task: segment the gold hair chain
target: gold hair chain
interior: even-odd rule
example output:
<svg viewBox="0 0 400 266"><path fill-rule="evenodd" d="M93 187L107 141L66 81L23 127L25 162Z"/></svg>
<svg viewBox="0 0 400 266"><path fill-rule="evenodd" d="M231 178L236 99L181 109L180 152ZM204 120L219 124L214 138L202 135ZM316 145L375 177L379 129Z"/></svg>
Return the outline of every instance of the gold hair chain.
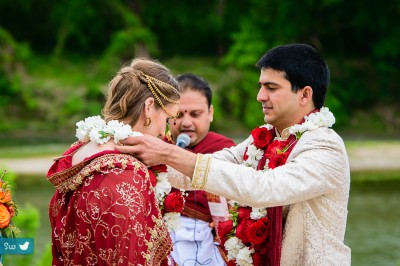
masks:
<svg viewBox="0 0 400 266"><path fill-rule="evenodd" d="M161 81L155 78L145 74L144 73L140 71L142 75L146 78L147 82L147 85L154 97L161 107L171 118L175 118L176 119L178 115L178 113L174 115L169 112L164 105L161 100L158 94L165 100L171 103L175 104L179 104L181 102L173 100L169 98L159 90L155 83L169 87L173 89L176 93L180 94L178 90L169 84Z"/></svg>

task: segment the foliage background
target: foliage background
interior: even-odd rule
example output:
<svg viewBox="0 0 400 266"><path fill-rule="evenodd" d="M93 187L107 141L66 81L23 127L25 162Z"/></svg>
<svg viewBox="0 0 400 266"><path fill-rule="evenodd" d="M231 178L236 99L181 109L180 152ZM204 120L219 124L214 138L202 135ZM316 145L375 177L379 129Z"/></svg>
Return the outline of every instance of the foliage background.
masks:
<svg viewBox="0 0 400 266"><path fill-rule="evenodd" d="M69 143L74 140L76 122L90 115L100 114L108 82L119 68L138 55L158 59L176 74L192 72L210 80L214 93L215 119L211 128L237 139L245 137L250 129L263 123L260 105L255 99L258 89L259 70L253 65L269 49L276 45L298 42L307 43L318 49L327 60L331 70L331 84L326 104L335 114L337 122L334 126L345 138L385 138L400 139L400 107L398 101L400 74L400 0L377 1L313 0L296 1L258 0L237 1L217 0L190 1L186 0L12 0L0 0L0 147L5 145L0 157L39 154L32 142L52 143L57 142ZM396 189L391 198L376 197L377 186L369 183L364 186L373 191L369 194L362 190L359 194L368 198L357 199L357 193L350 197L349 225L350 245L359 261L384 264L370 259L375 255L385 254L399 265L399 259L390 247L398 248L398 230L395 213L398 196ZM8 258L13 265L48 265L50 258L49 247L43 247L49 235L46 214L40 217L41 229L37 232L38 213L33 206L22 206L18 222L25 234L42 236L42 256L14 258ZM18 200L34 203L44 214L53 188L41 177L19 176L17 183L19 187ZM393 239L380 239L378 251L371 246L375 241L364 240L371 235L393 236ZM379 219L392 222L393 226L378 222L369 227L352 220L356 218L366 223ZM56 150L40 147L40 153L59 154L64 148ZM351 204L354 199L366 204L364 209ZM379 172L373 175L382 182L383 173ZM398 171L388 179L399 179ZM376 215L376 210L388 212L384 215ZM352 172L352 184L358 177ZM386 234L374 231L383 228ZM356 230L366 229L364 235Z"/></svg>
<svg viewBox="0 0 400 266"><path fill-rule="evenodd" d="M136 56L152 57L159 60L170 68L174 74L190 72L201 75L211 82L215 97L214 103L218 116L212 129L239 135L262 123L262 112L254 112L261 107L255 100L258 89L258 71L253 64L271 47L282 44L298 42L311 44L323 54L331 68L331 84L326 104L336 114L337 120L336 128L352 136L399 135L400 109L397 98L399 81L400 47L400 2L396 0L387 0L384 5L377 1L367 4L363 1L325 0L287 1L265 0L233 1L221 0L204 0L193 5L193 1L171 0L68 0L52 1L0 0L0 132L6 134L12 132L17 136L23 136L28 129L32 135L68 136L73 132L75 122L89 115L98 114L102 106L107 83L120 66Z"/></svg>

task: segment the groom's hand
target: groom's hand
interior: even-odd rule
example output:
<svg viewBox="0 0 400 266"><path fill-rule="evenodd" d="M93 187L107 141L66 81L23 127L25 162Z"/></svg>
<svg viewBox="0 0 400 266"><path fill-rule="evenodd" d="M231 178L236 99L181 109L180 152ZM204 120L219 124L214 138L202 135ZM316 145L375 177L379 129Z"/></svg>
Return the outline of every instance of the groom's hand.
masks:
<svg viewBox="0 0 400 266"><path fill-rule="evenodd" d="M158 138L148 135L144 135L142 136L133 136L126 139L120 141L122 145L116 145L117 150L123 153L127 153L132 155L143 162L146 166L152 166L160 164L166 164L165 158L167 158L170 151L170 146L174 145L169 144Z"/></svg>
<svg viewBox="0 0 400 266"><path fill-rule="evenodd" d="M116 149L123 153L127 153L132 155L143 162L146 166L152 166L160 164L165 164L171 166L180 172L187 176L193 176L193 172L196 164L196 154L164 141L158 138L148 135L141 136L133 136L121 141L122 145L116 145Z"/></svg>

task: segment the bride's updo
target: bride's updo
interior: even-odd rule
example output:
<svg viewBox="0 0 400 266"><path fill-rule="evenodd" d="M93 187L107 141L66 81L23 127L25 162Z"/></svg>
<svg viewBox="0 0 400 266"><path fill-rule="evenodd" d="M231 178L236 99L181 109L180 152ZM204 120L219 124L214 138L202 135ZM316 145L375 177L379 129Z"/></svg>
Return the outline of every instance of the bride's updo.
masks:
<svg viewBox="0 0 400 266"><path fill-rule="evenodd" d="M105 105L102 111L105 121L116 120L123 121L134 127L139 119L144 106L145 101L150 97L154 98L156 103L156 107L164 109L166 112L165 106L172 103L178 104L180 96L178 83L166 67L158 62L143 58L137 58L132 61L130 65L121 68L110 82L108 88Z"/></svg>

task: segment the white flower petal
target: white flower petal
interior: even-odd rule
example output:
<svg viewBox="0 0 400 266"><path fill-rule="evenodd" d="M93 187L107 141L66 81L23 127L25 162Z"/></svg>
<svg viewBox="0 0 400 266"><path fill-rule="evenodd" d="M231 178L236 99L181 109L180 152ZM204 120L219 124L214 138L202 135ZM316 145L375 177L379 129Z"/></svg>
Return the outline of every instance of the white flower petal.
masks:
<svg viewBox="0 0 400 266"><path fill-rule="evenodd" d="M234 236L234 237L229 238L225 243L224 246L228 253L227 255L229 260L236 259L238 253L240 249L241 249L245 246L241 239L238 238Z"/></svg>
<svg viewBox="0 0 400 266"><path fill-rule="evenodd" d="M252 266L253 264L253 260L251 254L255 253L254 252L254 249L248 249L250 248L246 246L239 250L238 255L237 253L236 261L237 265L242 266Z"/></svg>

